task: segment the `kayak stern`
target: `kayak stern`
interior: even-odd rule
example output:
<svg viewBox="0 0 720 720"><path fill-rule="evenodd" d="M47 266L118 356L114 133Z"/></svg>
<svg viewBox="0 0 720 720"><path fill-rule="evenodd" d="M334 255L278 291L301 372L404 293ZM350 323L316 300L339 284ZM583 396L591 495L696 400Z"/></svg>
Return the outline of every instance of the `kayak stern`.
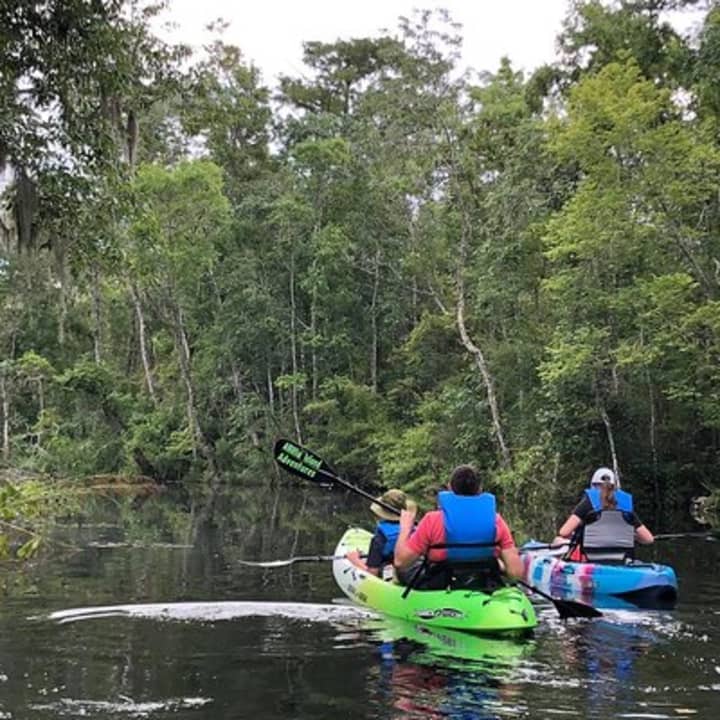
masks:
<svg viewBox="0 0 720 720"><path fill-rule="evenodd" d="M337 547L333 564L333 573L336 581L345 594L355 602L389 616L412 622L421 622L430 626L488 635L521 635L530 633L537 624L536 614L528 597L517 587L507 586L490 593L474 590L455 589L437 590L413 590L403 597L405 588L392 581L383 580L356 567L343 557L348 551L357 549L362 553L367 551L371 537L370 533L363 529L351 528L344 534Z"/></svg>

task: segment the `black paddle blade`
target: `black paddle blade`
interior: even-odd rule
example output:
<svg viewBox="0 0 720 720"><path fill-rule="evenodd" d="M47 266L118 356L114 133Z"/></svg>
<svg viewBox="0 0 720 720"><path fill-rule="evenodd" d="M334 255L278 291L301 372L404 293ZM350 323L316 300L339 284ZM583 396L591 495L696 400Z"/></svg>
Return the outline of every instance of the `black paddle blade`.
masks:
<svg viewBox="0 0 720 720"><path fill-rule="evenodd" d="M581 602L557 598L547 593L520 579L515 579L516 583L526 588L530 591L552 602L558 612L561 619L578 618L595 618L602 617L603 613L590 605Z"/></svg>
<svg viewBox="0 0 720 720"><path fill-rule="evenodd" d="M590 605L581 602L558 599L553 599L552 601L556 608L561 619L578 618L596 618L604 616L602 612Z"/></svg>
<svg viewBox="0 0 720 720"><path fill-rule="evenodd" d="M304 479L320 483L326 481L338 485L375 503L392 513L399 515L400 511L396 508L375 497L371 494L339 477L320 457L291 440L278 439L274 447L274 456L277 463L287 471Z"/></svg>
<svg viewBox="0 0 720 720"><path fill-rule="evenodd" d="M281 438L277 440L274 446L274 456L277 463L285 470L304 479L319 482L336 477L335 473L321 458L291 440Z"/></svg>

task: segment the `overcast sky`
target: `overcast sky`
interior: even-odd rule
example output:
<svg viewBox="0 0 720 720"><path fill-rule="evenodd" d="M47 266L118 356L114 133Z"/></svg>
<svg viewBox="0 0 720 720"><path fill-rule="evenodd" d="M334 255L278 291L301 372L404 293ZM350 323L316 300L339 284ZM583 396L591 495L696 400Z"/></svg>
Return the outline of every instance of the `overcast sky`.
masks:
<svg viewBox="0 0 720 720"><path fill-rule="evenodd" d="M236 0L170 0L170 7L163 17L177 25L170 37L199 47L211 37L203 28L220 16L232 23L224 36L225 42L239 46L247 60L251 60L261 69L265 83L274 84L277 74L301 75L304 71L301 42L310 40L331 41L356 37L377 36L381 28L396 30L398 16L411 16L413 8L447 8L454 21L462 24L463 49L462 66L480 70L496 71L503 55L509 56L515 68L529 70L555 58L555 40L568 7L568 0Z"/></svg>

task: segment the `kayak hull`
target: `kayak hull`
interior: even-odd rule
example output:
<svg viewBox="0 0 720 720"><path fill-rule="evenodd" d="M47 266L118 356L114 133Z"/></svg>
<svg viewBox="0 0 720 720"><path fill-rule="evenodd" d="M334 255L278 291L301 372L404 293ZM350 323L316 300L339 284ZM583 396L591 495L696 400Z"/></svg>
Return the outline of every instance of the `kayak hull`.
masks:
<svg viewBox="0 0 720 720"><path fill-rule="evenodd" d="M561 558L563 551L545 548L533 549L533 543L528 543L521 548L520 553L523 561L525 581L546 592L560 598L577 600L598 607L614 608L671 609L677 604L678 586L675 570L671 566L636 561L626 564L587 563L566 561Z"/></svg>
<svg viewBox="0 0 720 720"><path fill-rule="evenodd" d="M385 615L412 622L419 622L433 627L492 635L521 635L529 632L538 624L535 611L527 596L517 587L505 587L497 590L491 594L478 591L458 590L414 590L402 597L406 588L391 581L383 580L356 567L343 557L348 552L356 549L366 554L372 536L368 531L358 528L350 528L342 537L334 553L339 558L333 561L333 574L338 585L351 600Z"/></svg>
<svg viewBox="0 0 720 720"><path fill-rule="evenodd" d="M467 661L482 667L483 671L492 676L499 676L515 667L520 660L533 651L534 643L523 638L485 635L438 627L432 627L422 622L411 622L387 616L380 616L364 622L363 628L370 631L374 637L382 642L381 651L385 653L398 650L407 658L407 641L418 646L417 650L413 649L410 656L414 664L428 664L437 665L439 661L443 667L451 667L457 662L462 669L467 669Z"/></svg>

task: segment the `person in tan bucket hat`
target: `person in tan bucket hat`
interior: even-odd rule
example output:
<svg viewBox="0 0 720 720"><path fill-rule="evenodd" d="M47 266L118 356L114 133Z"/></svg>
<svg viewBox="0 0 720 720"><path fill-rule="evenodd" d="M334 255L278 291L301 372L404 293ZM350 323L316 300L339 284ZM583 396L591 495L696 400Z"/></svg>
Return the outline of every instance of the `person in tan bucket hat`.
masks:
<svg viewBox="0 0 720 720"><path fill-rule="evenodd" d="M405 510L416 511L417 507L415 502L407 497L405 493L401 490L393 488L384 493L371 504L370 509L378 519L374 534L369 546L367 558L363 560L357 550L349 552L346 557L357 567L379 577L384 567L392 568L395 546L399 532L400 511ZM386 509L382 504L397 508L398 512L393 513Z"/></svg>

